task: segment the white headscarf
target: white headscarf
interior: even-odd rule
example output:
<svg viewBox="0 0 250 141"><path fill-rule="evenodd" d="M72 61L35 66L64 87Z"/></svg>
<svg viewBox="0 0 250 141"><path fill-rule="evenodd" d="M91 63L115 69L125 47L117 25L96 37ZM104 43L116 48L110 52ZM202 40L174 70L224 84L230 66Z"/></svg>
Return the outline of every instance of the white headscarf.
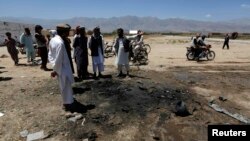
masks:
<svg viewBox="0 0 250 141"><path fill-rule="evenodd" d="M56 37L54 36L57 35L57 31L55 30L50 30L49 32L52 37Z"/></svg>

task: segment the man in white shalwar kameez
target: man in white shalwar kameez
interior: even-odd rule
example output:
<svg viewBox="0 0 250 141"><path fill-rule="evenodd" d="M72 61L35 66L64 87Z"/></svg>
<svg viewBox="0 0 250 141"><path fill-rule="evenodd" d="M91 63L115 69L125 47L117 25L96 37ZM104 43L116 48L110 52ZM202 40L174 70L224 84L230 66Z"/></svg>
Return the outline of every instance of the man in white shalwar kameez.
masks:
<svg viewBox="0 0 250 141"><path fill-rule="evenodd" d="M99 73L98 77L103 77L102 73L104 70L104 55L103 57L104 49L104 41L102 36L101 35L100 29L101 28L97 27L93 30L93 35L90 37L88 45L91 51L92 61L94 76L95 79L96 77L96 73L98 68L98 73Z"/></svg>
<svg viewBox="0 0 250 141"><path fill-rule="evenodd" d="M49 44L49 55L48 53L50 63L51 63L53 68L53 72L51 74L52 77L58 76L59 85L61 93L63 100L63 104L66 111L70 111L72 109L74 100L73 97L72 83L74 83L74 78L72 74L72 71L70 63L66 50L63 39L62 38L69 36L70 26L66 24L67 25L62 24L57 26L57 36L56 34L54 38L52 38Z"/></svg>
<svg viewBox="0 0 250 141"><path fill-rule="evenodd" d="M127 76L129 76L129 43L130 41L125 37L124 36L124 32L122 28L119 28L118 30L117 28L117 32L118 36L115 41L113 48L114 52L115 50L116 55L116 59L115 63L118 67L118 73L117 77L119 77L123 76L123 74L122 69L124 65L125 67L125 71L126 69Z"/></svg>

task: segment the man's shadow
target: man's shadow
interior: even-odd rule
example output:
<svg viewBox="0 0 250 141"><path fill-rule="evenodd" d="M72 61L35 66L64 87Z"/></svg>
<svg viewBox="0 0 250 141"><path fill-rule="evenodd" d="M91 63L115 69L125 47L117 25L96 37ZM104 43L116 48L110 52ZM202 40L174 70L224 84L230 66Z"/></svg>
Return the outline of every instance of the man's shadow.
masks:
<svg viewBox="0 0 250 141"><path fill-rule="evenodd" d="M116 78L136 78L147 79L151 79L149 78L135 75L131 74L133 75L130 74L130 75L123 74L120 76Z"/></svg>
<svg viewBox="0 0 250 141"><path fill-rule="evenodd" d="M5 72L9 72L7 71L0 71L0 74Z"/></svg>
<svg viewBox="0 0 250 141"><path fill-rule="evenodd" d="M12 77L0 77L0 81L7 81L12 80Z"/></svg>
<svg viewBox="0 0 250 141"><path fill-rule="evenodd" d="M111 79L112 77L113 76L109 74L100 76L97 75L95 78L93 73L89 73L89 78L88 76L87 80L90 79L98 80L101 79Z"/></svg>
<svg viewBox="0 0 250 141"><path fill-rule="evenodd" d="M53 71L53 69L47 69L44 71Z"/></svg>
<svg viewBox="0 0 250 141"><path fill-rule="evenodd" d="M19 66L25 66L25 67L29 65L20 63L16 65Z"/></svg>
<svg viewBox="0 0 250 141"><path fill-rule="evenodd" d="M103 75L100 77L99 78L107 79L111 79L112 77L112 75L108 75L110 74L106 75Z"/></svg>
<svg viewBox="0 0 250 141"><path fill-rule="evenodd" d="M71 112L74 113L74 112L81 113L85 113L89 110L91 110L95 108L96 106L92 104L84 105L76 100L75 100L73 104L73 108L74 107Z"/></svg>
<svg viewBox="0 0 250 141"><path fill-rule="evenodd" d="M73 92L76 96L78 94L82 94L86 92L86 91L90 91L92 89L88 87L84 88L86 87L73 87L72 90L73 88Z"/></svg>

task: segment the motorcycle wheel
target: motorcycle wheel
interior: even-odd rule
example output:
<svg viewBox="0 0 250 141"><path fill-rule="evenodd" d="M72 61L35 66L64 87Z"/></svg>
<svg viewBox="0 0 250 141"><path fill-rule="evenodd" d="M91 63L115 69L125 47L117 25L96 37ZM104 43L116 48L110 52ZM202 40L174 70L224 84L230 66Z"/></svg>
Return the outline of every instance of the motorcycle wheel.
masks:
<svg viewBox="0 0 250 141"><path fill-rule="evenodd" d="M114 56L114 53L112 51L112 46L107 46L104 51L104 57L106 58Z"/></svg>
<svg viewBox="0 0 250 141"><path fill-rule="evenodd" d="M146 48L147 53L149 54L151 52L151 48L149 44L144 44L144 46L142 47Z"/></svg>
<svg viewBox="0 0 250 141"><path fill-rule="evenodd" d="M186 55L188 60L194 60L195 59L194 54L193 52L188 52L187 55Z"/></svg>
<svg viewBox="0 0 250 141"><path fill-rule="evenodd" d="M147 64L148 59L148 55L147 51L143 50L141 51L140 52L138 58L139 65L140 64Z"/></svg>
<svg viewBox="0 0 250 141"><path fill-rule="evenodd" d="M214 60L215 56L215 52L213 51L209 51L207 55L207 60L211 61Z"/></svg>

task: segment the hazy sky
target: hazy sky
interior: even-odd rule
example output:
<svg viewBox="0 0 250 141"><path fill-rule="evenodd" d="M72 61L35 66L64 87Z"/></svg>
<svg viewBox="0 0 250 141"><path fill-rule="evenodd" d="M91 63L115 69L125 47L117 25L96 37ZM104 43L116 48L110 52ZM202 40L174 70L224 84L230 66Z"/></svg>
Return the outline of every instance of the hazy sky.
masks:
<svg viewBox="0 0 250 141"><path fill-rule="evenodd" d="M102 18L125 16L129 15L142 17L146 16L150 16L157 17L162 19L169 18L180 18L200 20L207 20L211 21L226 20L241 18L250 18L250 0L1 0L0 9L0 17L4 16L21 17L46 18L44 19L63 19L75 17L104 17Z"/></svg>

